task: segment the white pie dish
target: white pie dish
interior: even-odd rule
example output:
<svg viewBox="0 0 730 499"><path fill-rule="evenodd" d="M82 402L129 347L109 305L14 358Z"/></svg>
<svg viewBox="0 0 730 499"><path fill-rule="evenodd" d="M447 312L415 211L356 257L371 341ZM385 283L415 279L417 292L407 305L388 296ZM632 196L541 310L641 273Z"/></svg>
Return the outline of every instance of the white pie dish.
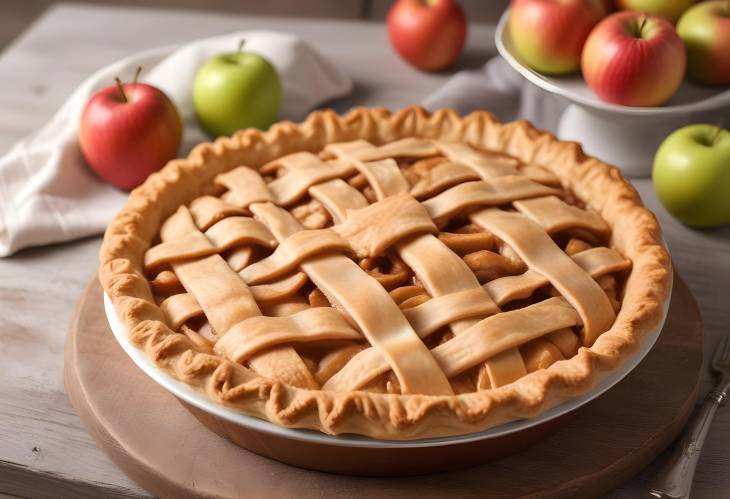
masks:
<svg viewBox="0 0 730 499"><path fill-rule="evenodd" d="M105 292L104 297L105 311L109 325L117 341L125 352L140 369L166 390L182 401L210 415L247 430L290 440L320 445L368 449L408 449L466 444L503 437L534 427L568 414L599 396L621 381L634 369L649 352L658 339L666 319L671 298L667 298L662 307L662 318L659 326L644 337L639 349L624 360L616 370L607 373L585 394L565 401L532 418L508 422L480 432L454 436L401 441L376 439L357 435L329 435L311 430L286 428L261 419L246 415L234 409L216 403L207 398L204 394L177 380L158 368L145 352L131 343L127 329L117 316L110 299Z"/></svg>

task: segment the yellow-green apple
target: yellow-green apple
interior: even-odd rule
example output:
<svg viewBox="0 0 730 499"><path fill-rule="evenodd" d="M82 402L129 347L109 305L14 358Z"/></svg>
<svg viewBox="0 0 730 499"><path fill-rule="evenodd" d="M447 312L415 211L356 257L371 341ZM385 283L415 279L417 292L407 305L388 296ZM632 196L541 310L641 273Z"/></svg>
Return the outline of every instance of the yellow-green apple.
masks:
<svg viewBox="0 0 730 499"><path fill-rule="evenodd" d="M607 12L603 0L512 0L509 17L509 30L512 41L519 56L529 67L541 73L555 75L565 74L577 71L580 67L581 53L586 40L593 28Z"/></svg>
<svg viewBox="0 0 730 499"><path fill-rule="evenodd" d="M701 3L688 10L681 18L677 26L678 33L687 47L688 59L687 74L689 78L697 82L715 84L730 84L730 0L716 0Z"/></svg>
<svg viewBox="0 0 730 499"><path fill-rule="evenodd" d="M466 20L462 9L455 0L398 0L390 9L387 16L387 27L390 40L397 53L405 60L417 68L426 71L437 71L450 65L456 60L463 49L467 30Z"/></svg>
<svg viewBox="0 0 730 499"><path fill-rule="evenodd" d="M251 127L265 130L276 120L282 100L282 86L278 73L272 64L260 55L242 50L244 41L240 43L238 51L216 55L204 63L196 73L193 84L193 102L198 120L204 129L214 136L229 136L238 130Z"/></svg>
<svg viewBox="0 0 730 499"><path fill-rule="evenodd" d="M638 11L662 17L675 24L685 10L692 6L696 0L616 0L616 4L619 9Z"/></svg>
<svg viewBox="0 0 730 499"><path fill-rule="evenodd" d="M669 212L682 222L692 226L711 227L730 223L730 132L718 126L699 124L684 127L670 134L661 145L656 154L653 167L653 182L659 199Z"/></svg>
<svg viewBox="0 0 730 499"><path fill-rule="evenodd" d="M608 102L629 106L658 106L667 101L677 90L683 80L686 64L686 50L673 25L663 18L631 11L621 11L607 17L594 28L587 40L582 55L582 72L587 83L600 98Z"/></svg>
<svg viewBox="0 0 730 499"><path fill-rule="evenodd" d="M153 86L135 82L124 84L117 78L117 84L100 90L88 101L82 113L80 126L79 141L84 157L92 169L102 178L120 189L130 190L145 181L148 175L156 171L176 156L181 140L182 129L180 117L174 105L164 92Z"/></svg>

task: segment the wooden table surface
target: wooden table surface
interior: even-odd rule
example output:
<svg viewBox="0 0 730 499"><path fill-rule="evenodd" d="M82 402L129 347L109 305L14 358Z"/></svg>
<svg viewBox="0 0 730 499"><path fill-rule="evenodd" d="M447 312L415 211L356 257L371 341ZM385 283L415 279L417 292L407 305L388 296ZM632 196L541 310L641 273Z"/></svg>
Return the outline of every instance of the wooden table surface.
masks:
<svg viewBox="0 0 730 499"><path fill-rule="evenodd" d="M245 17L140 8L104 8L65 4L49 11L0 55L0 154L7 150L17 139L41 126L86 76L97 68L139 50L242 29L271 27L299 34L337 62L357 82L354 94L333 106L342 112L357 104L397 107L420 101L445 81L447 74L423 75L402 64L389 48L383 25L343 21ZM24 251L0 261L0 492L27 497L144 497L146 492L125 477L95 445L69 406L62 379L63 349L70 314L83 287L96 270L99 237ZM657 202L649 180L635 182L645 201L660 217L676 267L688 283L700 305L705 323L706 345L709 353L730 327L730 227L711 231L693 231L670 218ZM730 497L730 408L718 413L698 466L693 498ZM492 27L473 24L463 66L479 65L493 52ZM608 497L617 498L641 498L651 470L652 466Z"/></svg>

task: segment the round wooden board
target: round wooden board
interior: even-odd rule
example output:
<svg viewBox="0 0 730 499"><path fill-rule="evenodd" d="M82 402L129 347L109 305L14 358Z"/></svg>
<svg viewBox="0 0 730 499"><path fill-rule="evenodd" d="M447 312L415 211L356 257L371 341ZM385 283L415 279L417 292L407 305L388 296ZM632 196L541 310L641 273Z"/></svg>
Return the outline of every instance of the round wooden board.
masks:
<svg viewBox="0 0 730 499"><path fill-rule="evenodd" d="M65 351L65 382L71 403L99 446L133 479L158 497L315 497L319 496L397 498L417 496L423 499L448 495L491 497L591 497L613 489L638 472L675 438L694 407L702 368L702 326L698 308L685 283L675 274L674 291L666 325L654 349L630 375L605 394L578 411L560 430L524 451L488 463L457 471L410 477L359 477L317 472L289 466L242 449L206 428L172 396L137 368L118 345L108 327L104 313L101 289L95 278L83 293L71 324Z"/></svg>

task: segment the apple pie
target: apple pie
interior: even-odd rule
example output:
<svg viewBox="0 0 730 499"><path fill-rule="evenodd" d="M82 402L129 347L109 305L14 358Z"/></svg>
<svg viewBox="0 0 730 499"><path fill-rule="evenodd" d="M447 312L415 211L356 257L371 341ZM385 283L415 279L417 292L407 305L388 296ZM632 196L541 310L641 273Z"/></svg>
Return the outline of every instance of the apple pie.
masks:
<svg viewBox="0 0 730 499"><path fill-rule="evenodd" d="M106 231L101 253L100 279L133 343L144 350L160 368L218 403L286 427L316 429L329 434L352 433L387 439L413 439L475 432L514 419L532 417L560 402L583 393L635 351L646 333L658 327L670 288L671 266L656 219L617 170L583 154L578 144L562 142L522 121L503 125L483 111L462 118L451 110L428 112L414 106L395 113L379 109L356 109L343 117L331 111L317 111L301 124L281 122L266 132L249 130L196 147L186 159L172 161L138 188Z"/></svg>

